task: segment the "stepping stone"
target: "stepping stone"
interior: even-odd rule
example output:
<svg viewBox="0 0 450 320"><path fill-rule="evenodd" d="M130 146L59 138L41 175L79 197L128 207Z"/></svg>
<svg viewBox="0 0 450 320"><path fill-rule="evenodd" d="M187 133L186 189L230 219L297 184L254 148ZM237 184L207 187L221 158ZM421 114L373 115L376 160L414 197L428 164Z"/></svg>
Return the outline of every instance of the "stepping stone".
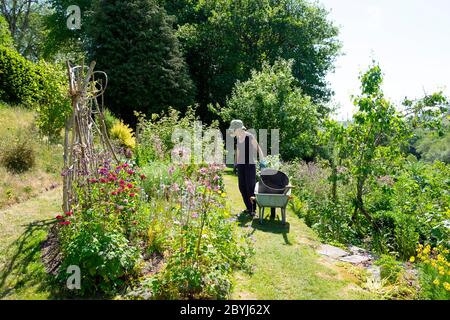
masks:
<svg viewBox="0 0 450 320"><path fill-rule="evenodd" d="M370 260L370 257L358 255L353 255L349 256L342 257L338 260L345 262L348 262L354 264L359 264L367 262Z"/></svg>
<svg viewBox="0 0 450 320"><path fill-rule="evenodd" d="M367 250L364 249L356 246L351 245L347 248L351 251L352 254L357 255L367 254Z"/></svg>
<svg viewBox="0 0 450 320"><path fill-rule="evenodd" d="M347 256L349 253L347 251L343 250L340 248L325 244L323 245L321 245L317 252L320 254L325 255L332 258L337 259L337 258Z"/></svg>

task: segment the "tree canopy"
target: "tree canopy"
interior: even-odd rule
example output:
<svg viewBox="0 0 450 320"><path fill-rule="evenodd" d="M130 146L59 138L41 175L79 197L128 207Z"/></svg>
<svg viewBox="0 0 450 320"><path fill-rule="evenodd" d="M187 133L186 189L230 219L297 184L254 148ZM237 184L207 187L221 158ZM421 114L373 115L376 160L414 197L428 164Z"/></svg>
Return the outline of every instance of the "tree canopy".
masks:
<svg viewBox="0 0 450 320"><path fill-rule="evenodd" d="M134 121L133 111L139 111L147 114L158 113L170 106L182 110L193 102L194 87L191 81L172 26L172 21L163 8L160 8L153 0L111 1L102 0L96 4L90 23L86 28L89 39L88 53L91 59L97 61L97 69L107 72L109 80L105 101L107 106L128 121Z"/></svg>
<svg viewBox="0 0 450 320"><path fill-rule="evenodd" d="M333 70L333 64L341 45L337 38L338 30L327 18L328 12L316 3L312 3L304 0L213 0L209 1L195 0L159 0L164 4L168 13L175 16L178 29L178 35L184 48L192 77L198 90L197 99L203 109L209 103L219 103L223 105L237 80L247 80L251 75L251 70L255 69L260 70L264 61L273 64L278 58L293 59L292 72L305 94L309 95L316 102L327 101L332 93L325 79L326 74Z"/></svg>
<svg viewBox="0 0 450 320"><path fill-rule="evenodd" d="M253 71L250 80L243 82L237 82L231 97L227 102L227 106L219 111L222 117L226 122L234 118L242 119L247 128L260 129L275 129L280 129L280 152L283 159L288 160L298 158L313 158L320 117L317 106L310 98L304 94L292 72L293 61L279 60L272 65L265 63L260 71Z"/></svg>

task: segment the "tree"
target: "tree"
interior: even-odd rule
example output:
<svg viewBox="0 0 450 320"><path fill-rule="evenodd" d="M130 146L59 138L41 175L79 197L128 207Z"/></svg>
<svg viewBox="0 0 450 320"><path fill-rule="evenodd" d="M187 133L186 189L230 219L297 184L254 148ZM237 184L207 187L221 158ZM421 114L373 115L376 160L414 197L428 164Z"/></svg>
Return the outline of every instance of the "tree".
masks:
<svg viewBox="0 0 450 320"><path fill-rule="evenodd" d="M17 39L21 37L24 31L28 28L30 20L30 16L32 9L33 4L37 4L39 0L1 0L1 12L7 21L9 25L10 31L13 37L13 38Z"/></svg>
<svg viewBox="0 0 450 320"><path fill-rule="evenodd" d="M63 54L67 56L73 56L78 60L85 53L87 38L87 26L91 23L90 20L93 13L92 8L98 0L77 0L76 3L72 0L48 0L53 13L46 16L45 21L46 28L49 30L44 49L44 56L47 58L53 57L59 54ZM67 8L74 3L80 8L81 14L81 29L70 30L67 26Z"/></svg>
<svg viewBox="0 0 450 320"><path fill-rule="evenodd" d="M332 95L325 80L326 74L333 70L333 62L339 52L340 44L337 39L338 29L327 20L327 11L315 3L303 0L212 0L208 1L196 0L161 0L168 12L177 18L178 34L184 49L192 77L198 90L197 99L200 105L202 113L206 115L206 105L210 103L224 104L234 85L237 80L246 81L251 75L251 70L260 69L263 62L274 63L278 58L293 59L292 72L306 95L310 96L316 102L326 101ZM319 111L326 112L324 107Z"/></svg>
<svg viewBox="0 0 450 320"><path fill-rule="evenodd" d="M181 110L193 102L194 87L188 75L187 68L180 50L178 41L173 29L171 20L163 8L160 8L153 0L111 1L102 0L93 8L94 12L87 27L88 43L88 52L91 59L97 61L97 69L107 72L109 80L104 102L111 110L120 115L129 122L134 122L133 110L143 112L147 114L159 113L171 106Z"/></svg>
<svg viewBox="0 0 450 320"><path fill-rule="evenodd" d="M261 71L253 71L250 80L243 82L237 82L232 94L225 108L220 109L219 113L224 121L228 121L235 117L241 119L248 128L263 129L280 129L280 152L283 159L288 160L298 158L311 159L314 155L320 116L317 106L313 102L311 98L304 94L292 72L293 61L277 60L272 66L267 63L263 64Z"/></svg>
<svg viewBox="0 0 450 320"><path fill-rule="evenodd" d="M381 88L383 77L380 67L375 63L360 77L362 94L354 99L354 105L359 108L353 119L353 123L347 128L343 142L343 150L348 157L346 161L346 167L350 169L350 173L355 183L354 208L353 220L355 223L360 212L367 221L375 225L373 218L365 205L364 198L368 180L376 176L384 175L400 157L409 137L410 133L402 115L396 111L395 107L385 98Z"/></svg>
<svg viewBox="0 0 450 320"><path fill-rule="evenodd" d="M1 5L1 13L8 23L9 29L15 41L15 46L20 53L27 58L36 61L42 56L42 51L43 43L45 42L46 30L44 23L44 18L47 13L47 9L43 1L35 0L2 0Z"/></svg>

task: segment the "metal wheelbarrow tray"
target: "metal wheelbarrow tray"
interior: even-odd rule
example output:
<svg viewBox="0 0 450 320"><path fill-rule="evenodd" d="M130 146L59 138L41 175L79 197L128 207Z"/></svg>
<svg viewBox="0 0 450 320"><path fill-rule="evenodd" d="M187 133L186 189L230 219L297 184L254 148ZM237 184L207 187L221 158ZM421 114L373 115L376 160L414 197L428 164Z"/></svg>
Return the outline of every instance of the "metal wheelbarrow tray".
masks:
<svg viewBox="0 0 450 320"><path fill-rule="evenodd" d="M264 210L267 206L267 208L280 208L282 216L282 225L286 224L286 209L291 193L291 186L288 186L286 192L282 194L277 194L259 193L259 181L255 187L255 199L259 209L259 215L260 223L262 224L264 217Z"/></svg>

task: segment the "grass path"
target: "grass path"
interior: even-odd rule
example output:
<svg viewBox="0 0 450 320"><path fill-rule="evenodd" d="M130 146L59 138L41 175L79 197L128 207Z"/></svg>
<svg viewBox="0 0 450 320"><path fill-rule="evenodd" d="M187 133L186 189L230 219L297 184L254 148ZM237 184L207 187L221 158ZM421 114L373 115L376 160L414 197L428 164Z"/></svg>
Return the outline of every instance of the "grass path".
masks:
<svg viewBox="0 0 450 320"><path fill-rule="evenodd" d="M36 197L25 202L0 210L0 299L49 299L51 295L46 285L46 275L43 264L41 262L41 247L42 241L46 238L50 224L52 223L55 216L60 210L61 204L61 189L58 188L53 190L43 193Z"/></svg>
<svg viewBox="0 0 450 320"><path fill-rule="evenodd" d="M267 216L263 225L259 225L259 220L255 219L240 220L241 226L245 228L250 228L256 241L255 245L256 253L252 260L255 269L254 273L250 275L238 272L235 278L235 289L232 295L233 299L343 299L377 299L374 295L360 288L358 284L358 279L342 266L327 260L317 254L315 250L320 243L314 232L303 223L299 218L289 211L287 215L287 225L283 226L280 221L278 209L276 220L270 221ZM244 206L237 186L237 178L228 171L224 178L226 191L233 213L239 213Z"/></svg>

